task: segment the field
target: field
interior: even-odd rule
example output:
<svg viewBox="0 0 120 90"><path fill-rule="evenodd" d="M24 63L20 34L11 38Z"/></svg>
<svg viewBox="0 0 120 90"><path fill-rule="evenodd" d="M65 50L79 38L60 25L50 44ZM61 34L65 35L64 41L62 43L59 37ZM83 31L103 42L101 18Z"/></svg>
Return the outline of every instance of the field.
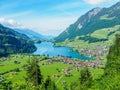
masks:
<svg viewBox="0 0 120 90"><path fill-rule="evenodd" d="M49 58L44 57L46 56L36 56L42 60L40 61L39 62L40 69L44 79L45 80L47 78L48 74L55 83L60 90L63 90L63 82L67 82L68 87L72 82L77 82L79 80L80 72L76 71L75 67L74 69L70 71L71 76L68 76L70 77L64 75L62 71L64 69L70 67L70 64L65 64L61 62L55 62L51 64L43 65L43 64L49 60L51 59ZM24 67L23 67L30 58L28 55L21 55L17 54L19 55L13 55L9 56L9 60L3 61L0 62L0 74L4 74L0 77L1 78L7 81L12 81L13 86L17 85L21 85L27 82L25 80L26 75L26 71L24 69ZM94 79L99 78L104 72L104 70L102 69L97 69L99 68L93 69L95 68L90 68L91 73ZM54 77L52 76L56 74L60 76L58 77ZM16 69L20 68L19 69L19 70ZM1 60L3 59L2 57Z"/></svg>
<svg viewBox="0 0 120 90"><path fill-rule="evenodd" d="M78 39L74 39L73 41L66 40L66 41L54 44L57 46L66 46L73 47L73 50L78 50L80 53L80 49L78 48L84 48L89 47L91 49L96 49L94 47L98 46L99 45L106 46L110 46L113 42L115 38L115 35L120 33L119 29L120 27L120 25L116 25L116 26L110 28L106 28L97 30L91 34L89 35L92 37L99 39L103 39L108 38L108 40L103 42L96 42L90 43L87 41L82 40Z"/></svg>

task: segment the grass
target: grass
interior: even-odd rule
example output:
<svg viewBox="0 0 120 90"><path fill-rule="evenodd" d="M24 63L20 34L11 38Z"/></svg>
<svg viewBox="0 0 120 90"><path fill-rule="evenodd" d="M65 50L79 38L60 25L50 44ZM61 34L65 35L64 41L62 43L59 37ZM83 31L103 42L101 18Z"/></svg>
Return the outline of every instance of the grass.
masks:
<svg viewBox="0 0 120 90"><path fill-rule="evenodd" d="M2 66L0 66L0 73L1 73L12 70L18 68L22 67L26 62L28 59L26 56L24 59L19 58L15 59L17 58L10 58L10 60L4 62L0 62L1 65L4 65ZM14 61L17 61L21 63L19 64L15 64Z"/></svg>
<svg viewBox="0 0 120 90"><path fill-rule="evenodd" d="M63 81L66 81L69 87L71 83L76 82L80 79L79 78L80 72L79 72L74 69L70 71L71 75L70 77L66 77L64 74L63 76L62 69L70 67L70 64L65 64L61 62L56 62L52 64L45 65L41 65L47 61L47 60L43 60L39 62L39 67L40 65L41 72L43 76L44 80L46 79L48 75L50 76L52 80L56 83L57 87L61 90L63 90ZM6 74L1 77L5 79L8 81L12 81L13 85L22 85L26 83L25 79L26 75L26 71L21 67L26 64L26 61L30 58L26 55L25 54L23 58L14 58L12 57L10 61L5 61L0 63L4 65L5 66L0 66L0 73L1 73L12 70L16 68L20 68L21 69L20 72L15 72L13 71ZM98 78L103 74L103 70L101 69L90 69L91 72L94 79ZM58 74L61 76L58 78L53 77L53 74ZM15 64L14 61L18 61L22 63L19 64ZM37 57L42 58L44 59L44 57L39 56ZM58 68L59 70L59 71L57 70Z"/></svg>
<svg viewBox="0 0 120 90"><path fill-rule="evenodd" d="M83 48L86 47L90 47L90 48L95 46L98 45L108 45L108 43L112 43L114 39L115 34L120 33L120 32L119 28L120 30L120 25L116 25L116 26L110 28L106 28L97 30L90 35L92 37L100 39L103 39L108 37L108 41L104 42L102 42L88 43L87 41L76 39L73 41L67 40L63 42L57 43L54 45L59 46L67 46L75 48L73 47L79 47ZM109 36L108 35L109 33L114 32L115 30L115 33L114 33Z"/></svg>
<svg viewBox="0 0 120 90"><path fill-rule="evenodd" d="M61 74L61 72L59 72L55 69L60 69L58 70L63 71L61 70L70 66L69 64L64 64L60 62L56 62L56 63L44 66L41 66L41 71L44 76L45 74L45 77L50 76L52 76L54 74ZM41 63L41 62L40 61L40 63Z"/></svg>
<svg viewBox="0 0 120 90"><path fill-rule="evenodd" d="M103 69L99 69L98 67L98 69L90 68L90 71L92 75L93 79L97 79L101 77L101 75L105 74L104 73L104 70Z"/></svg>
<svg viewBox="0 0 120 90"><path fill-rule="evenodd" d="M107 14L105 15L100 17L101 20L112 20L116 17L110 17L112 18L107 17L110 15Z"/></svg>
<svg viewBox="0 0 120 90"><path fill-rule="evenodd" d="M4 78L8 80L8 81L12 81L13 85L13 86L17 84L20 85L27 83L25 82L25 78L26 72L25 71L21 71L17 73L13 72L11 72L5 75L4 74Z"/></svg>
<svg viewBox="0 0 120 90"><path fill-rule="evenodd" d="M116 26L110 28L106 28L97 30L91 34L91 36L99 39L107 38L108 34L115 31L118 32L120 31L116 31L120 28L120 25L116 25ZM112 37L114 35L113 33Z"/></svg>

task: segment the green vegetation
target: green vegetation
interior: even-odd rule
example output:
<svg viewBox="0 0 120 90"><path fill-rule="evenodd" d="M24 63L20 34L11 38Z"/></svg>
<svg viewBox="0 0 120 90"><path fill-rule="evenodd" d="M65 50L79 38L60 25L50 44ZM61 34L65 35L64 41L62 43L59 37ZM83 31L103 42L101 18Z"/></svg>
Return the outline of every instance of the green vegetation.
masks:
<svg viewBox="0 0 120 90"><path fill-rule="evenodd" d="M57 88L55 84L51 79L49 76L48 76L44 83L43 82L42 90L57 90Z"/></svg>
<svg viewBox="0 0 120 90"><path fill-rule="evenodd" d="M114 40L115 40L115 36L116 34L120 34L120 25L116 25L116 26L110 28L106 28L98 30L97 29L94 33L86 35L78 36L73 40L66 39L64 42L55 43L55 46L67 46L72 48L72 50L79 52L79 53L84 55L86 56L90 56L95 59L100 58L98 57L102 58L104 63L106 63L106 57L108 51L110 46L112 45ZM96 52L100 52L99 51L105 54L103 55L96 54L98 53ZM103 52L106 51L107 51L106 53ZM86 53L89 52L91 53ZM95 51L96 53L94 53Z"/></svg>
<svg viewBox="0 0 120 90"><path fill-rule="evenodd" d="M109 53L107 56L107 64L106 62L104 73L101 77L102 78L96 79L93 81L93 85L92 82L89 82L93 80L92 79L89 72L88 71L88 70L81 71L81 73L82 75L82 72L87 73L87 77L85 73L84 75L86 76L82 77L81 81L83 78L83 80L86 79L84 83L88 85L84 85L80 84L83 85L80 87L85 87L86 89L84 90L119 90L120 88L120 35L116 35L116 39L114 43L110 48ZM85 89L81 89L79 90L83 90ZM91 85L92 87L89 86ZM77 90L79 89L74 89Z"/></svg>
<svg viewBox="0 0 120 90"><path fill-rule="evenodd" d="M35 45L34 47L34 42L33 42L28 38L30 37L25 36L27 35L21 34L9 28L5 27L1 25L0 26L0 56L4 56L9 54L18 53L31 53L35 51L36 49Z"/></svg>
<svg viewBox="0 0 120 90"><path fill-rule="evenodd" d="M38 60L35 56L33 59L28 61L26 67L25 66L26 70L26 75L27 73L26 77L27 75L26 79L27 85L28 86L30 87L28 89L30 90L31 88L32 87L36 87L33 89L39 90L40 86L39 88L39 85L42 84L42 77L40 69L40 66L39 68L37 61L38 63L37 59Z"/></svg>
<svg viewBox="0 0 120 90"><path fill-rule="evenodd" d="M15 89L16 90L16 88L20 89L21 88L26 88L26 77L28 77L27 73L31 72L32 70L32 69L26 72L26 67L25 69L27 62L28 64L29 59L32 59L33 57L26 54L27 55L19 54L17 55L12 55L8 57L11 59L4 61L0 62L0 73L2 76L0 78L4 79L5 81L2 82L2 84L0 84L0 87L1 89L4 82L9 82L10 80L11 84L12 82L11 87L14 87ZM50 61L50 59L44 56L37 56L38 60L39 58L40 60L38 63L38 64L40 67L41 73L43 78L43 82L45 82L47 80L48 76L50 77L52 85L54 86L55 83L55 87L59 89L57 90L64 90L65 85L64 87L63 85L65 84L63 84L64 82L67 86L66 87L69 88L71 84L72 83L78 81L79 81L79 75L81 74L74 69L70 71L71 75L70 77L65 76L62 72L63 69L66 68L70 67L70 64L65 64L61 62L56 62L52 64L44 65L42 64L45 64L49 59ZM103 73L103 69L92 69L91 67L90 72L91 72L94 79L99 78L100 78L100 77ZM59 75L59 77L54 77L54 75ZM0 59L3 60L3 58ZM44 84L45 83L41 84L44 85ZM32 90L34 90L33 88Z"/></svg>
<svg viewBox="0 0 120 90"><path fill-rule="evenodd" d="M90 11L81 17L73 24L68 27L66 31L65 31L54 40L59 43L54 44L57 46L68 46L73 48L73 50L77 51L81 54L92 57L95 60L91 61L84 61L78 62L78 60L75 60L71 62L69 61L73 59L67 58L68 59L57 57L53 58L49 58L45 56L36 56L28 54L24 54L24 55L21 53L30 53L36 50L35 46L32 44L34 44L26 35L20 34L12 30L1 25L0 26L0 56L4 56L7 55L9 56L5 57L1 57L0 60L0 90L120 90L120 36L116 33L120 33L120 14L119 10L120 2L111 7L106 9L96 8ZM114 42L114 37L116 35L116 39L114 43L113 40ZM38 41L34 41L36 42L40 42L39 39ZM92 12L94 14L88 14ZM8 55L12 53L14 55Z"/></svg>
<svg viewBox="0 0 120 90"><path fill-rule="evenodd" d="M72 24L63 32L57 37L55 38L55 42L62 42L66 40L66 39L73 40L78 36L86 35L91 34L95 32L100 32L105 34L99 34L95 34L95 38L97 36L98 38L107 38L107 36L108 30L105 28L111 28L115 27L115 26L120 24L120 2L119 2L114 5L108 8L95 8L89 11L80 17L76 22ZM96 31L98 30L103 30L101 31ZM96 41L100 41L98 40L100 39L96 40ZM104 33L104 30L105 32L106 33ZM100 37L98 36L100 35ZM95 39L94 37L93 39ZM107 31L106 31L105 30L107 30ZM102 35L104 36L101 36Z"/></svg>
<svg viewBox="0 0 120 90"><path fill-rule="evenodd" d="M52 60L52 58L49 58L45 56L36 56L35 58L31 55L25 55L21 54L11 55L7 57L1 58L0 59L0 80L4 79L3 80L0 85L0 88L4 90L13 88L14 86L14 89L12 90L28 89L29 87L29 90L39 90L37 87L41 88L43 90L70 90L68 89L75 90L111 90L115 89L118 90L120 89L119 85L120 86L119 66L120 50L120 36L118 35L116 35L116 40L114 43L112 42L114 39L109 38L108 41L104 42L89 43L88 41L84 42L84 40L80 40L79 38L76 38L73 43L73 41L67 40L61 44L66 45L68 45L79 51L78 47L79 48L82 47L80 48L88 47L92 49L90 50L95 50L95 46L96 47L99 45L105 45L107 46L110 42L114 44L110 47L109 53L107 56L107 58L105 58L106 54L103 59L105 65L106 62L105 68L80 68L80 72L78 71L74 68L70 71L70 76L65 76L62 71L63 69L68 68L72 65L68 64L64 64L63 62L56 62L49 64L48 63L49 60ZM41 76L42 74L42 79L38 79L41 80L42 80L40 84L34 84L36 81L36 76ZM38 72L40 72L36 75L36 71ZM30 84L29 85L25 83L27 82ZM115 33L111 35L111 36L115 34ZM35 74L35 78L34 76Z"/></svg>
<svg viewBox="0 0 120 90"><path fill-rule="evenodd" d="M105 72L102 78L103 81L106 82L107 86L104 86L104 88L109 88L119 90L120 88L120 35L117 34L116 37L116 39L114 43L110 48L109 53L107 56L107 62L105 68ZM110 83L111 82L113 83Z"/></svg>
<svg viewBox="0 0 120 90"><path fill-rule="evenodd" d="M19 55L13 55L9 57L10 59L2 62L3 58L1 58L0 67L1 68L0 71L2 76L0 77L2 81L2 79L4 79L0 85L0 88L4 90L13 88L13 90L17 90L30 88L28 89L31 90L39 90L40 87L43 90L86 90L119 90L120 88L120 64L120 35L116 35L116 39L113 45L110 47L109 52L107 56L107 61L105 67L106 68L80 68L80 72L79 72L74 69L73 68L70 72L70 76L67 76L63 74L62 70L71 66L70 64L65 64L61 62L48 63L48 61L51 59L44 56L35 56L37 57L26 55L17 54ZM26 83L26 82L30 83L30 86L27 84ZM39 77L40 83L38 80ZM3 70L4 68L5 70L5 71ZM9 65L9 69L8 67ZM26 78L27 76L27 80Z"/></svg>

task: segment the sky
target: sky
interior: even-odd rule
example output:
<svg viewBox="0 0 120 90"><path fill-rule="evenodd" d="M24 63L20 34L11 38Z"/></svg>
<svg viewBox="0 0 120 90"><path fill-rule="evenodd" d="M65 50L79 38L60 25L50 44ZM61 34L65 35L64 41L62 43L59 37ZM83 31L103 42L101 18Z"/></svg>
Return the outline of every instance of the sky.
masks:
<svg viewBox="0 0 120 90"><path fill-rule="evenodd" d="M76 21L80 16L84 14L88 11L96 7L109 7L114 4L118 2L119 0L0 0L0 23L7 25L11 27L20 28L26 28L31 29L35 31L44 35L51 35L56 36L58 35L65 30L68 26Z"/></svg>

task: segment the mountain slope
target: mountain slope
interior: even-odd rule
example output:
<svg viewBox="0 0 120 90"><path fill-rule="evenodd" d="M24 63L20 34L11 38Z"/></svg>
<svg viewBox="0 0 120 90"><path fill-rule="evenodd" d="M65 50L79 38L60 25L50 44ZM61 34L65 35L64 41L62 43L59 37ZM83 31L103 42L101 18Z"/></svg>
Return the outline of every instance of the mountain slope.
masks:
<svg viewBox="0 0 120 90"><path fill-rule="evenodd" d="M77 36L86 35L90 34L97 30L105 28L114 27L112 26L119 25L120 23L120 2L118 2L118 3L114 5L109 8L95 8L91 10L85 14L80 17L75 23L70 25L66 30L57 37L55 39L56 43L57 42L65 41L68 37L68 39L73 39Z"/></svg>
<svg viewBox="0 0 120 90"><path fill-rule="evenodd" d="M53 38L54 37L49 36L45 36L38 33L29 29L13 29L16 31L22 34L25 34L26 35L33 40L49 40Z"/></svg>
<svg viewBox="0 0 120 90"><path fill-rule="evenodd" d="M36 49L36 48L33 43L30 39L30 38L23 34L21 34L9 28L5 27L4 26L0 24L0 56L7 54L14 53L30 53L35 51Z"/></svg>

